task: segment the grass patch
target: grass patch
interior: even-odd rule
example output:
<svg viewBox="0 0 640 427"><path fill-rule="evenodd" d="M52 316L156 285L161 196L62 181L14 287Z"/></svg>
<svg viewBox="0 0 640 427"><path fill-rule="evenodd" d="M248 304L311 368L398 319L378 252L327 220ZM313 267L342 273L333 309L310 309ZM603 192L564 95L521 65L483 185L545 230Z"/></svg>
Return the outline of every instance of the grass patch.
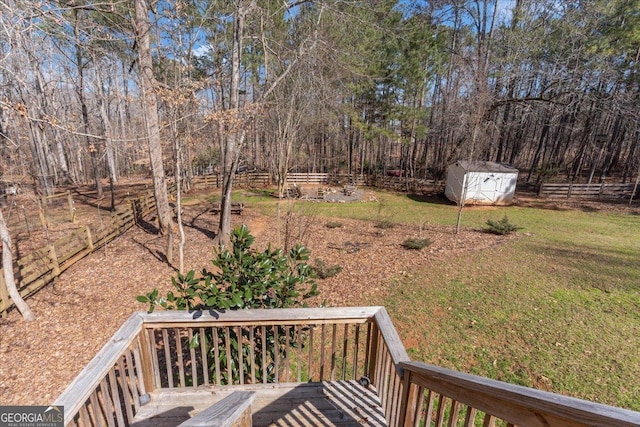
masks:
<svg viewBox="0 0 640 427"><path fill-rule="evenodd" d="M462 218L463 228L481 229L489 218L506 216L525 231L522 237L482 251L468 251L430 262L428 270L418 265L389 284L384 298L353 301L354 305L370 304L386 306L412 358L459 370L640 411L640 310L640 216L627 213L610 213L575 210L559 210L511 206L495 208L465 208ZM375 192L379 202L353 203L329 203L295 202L313 208L313 216L328 218L350 218L377 222L391 218L398 224L455 226L456 206L439 199L428 200L395 193ZM266 215L278 212L273 197L238 192L234 197Z"/></svg>
<svg viewBox="0 0 640 427"><path fill-rule="evenodd" d="M419 360L509 382L548 390L640 411L640 289L637 256L640 251L640 221L635 216L576 212L565 212L552 217L545 211L524 210L518 214L531 220L521 222L537 225L528 229L535 235L480 252L470 252L432 263L427 271L416 270L406 277L398 277L383 301L373 301L369 303L386 305L403 339L410 344L409 354Z"/></svg>

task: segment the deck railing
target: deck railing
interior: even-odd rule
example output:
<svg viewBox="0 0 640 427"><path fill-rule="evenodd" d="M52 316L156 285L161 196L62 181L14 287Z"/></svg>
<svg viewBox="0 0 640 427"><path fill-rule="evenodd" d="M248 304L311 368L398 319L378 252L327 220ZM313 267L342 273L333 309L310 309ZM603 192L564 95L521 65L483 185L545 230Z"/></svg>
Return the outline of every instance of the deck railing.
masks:
<svg viewBox="0 0 640 427"><path fill-rule="evenodd" d="M196 312L174 311L135 314L123 325L54 404L65 406L65 424L75 426L130 426L139 408L149 400L149 393L157 389L207 387L264 383L352 380L371 383L376 388L388 426L456 426L493 425L498 420L504 420L503 425L618 425L623 426L640 425L640 413L592 403L460 373L410 361L385 309L380 306L343 308L249 310L221 312Z"/></svg>
<svg viewBox="0 0 640 427"><path fill-rule="evenodd" d="M400 364L404 371L404 383L402 399L404 419L400 425L409 426L496 426L605 426L640 426L640 413L516 385L458 372L418 362L404 362Z"/></svg>

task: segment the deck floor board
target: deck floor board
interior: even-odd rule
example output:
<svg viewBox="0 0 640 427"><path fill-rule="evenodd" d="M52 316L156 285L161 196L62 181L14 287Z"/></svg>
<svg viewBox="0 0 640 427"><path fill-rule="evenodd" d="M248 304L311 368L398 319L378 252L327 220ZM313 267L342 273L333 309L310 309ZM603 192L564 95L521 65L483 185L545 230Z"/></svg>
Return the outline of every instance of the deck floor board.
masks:
<svg viewBox="0 0 640 427"><path fill-rule="evenodd" d="M252 405L253 426L327 426L386 426L383 412L374 388L366 388L355 381L331 381L319 383L298 383L234 386L191 389L162 389L152 393L150 402L140 408L132 425L136 427L173 427L192 417L237 390L256 391L256 398Z"/></svg>

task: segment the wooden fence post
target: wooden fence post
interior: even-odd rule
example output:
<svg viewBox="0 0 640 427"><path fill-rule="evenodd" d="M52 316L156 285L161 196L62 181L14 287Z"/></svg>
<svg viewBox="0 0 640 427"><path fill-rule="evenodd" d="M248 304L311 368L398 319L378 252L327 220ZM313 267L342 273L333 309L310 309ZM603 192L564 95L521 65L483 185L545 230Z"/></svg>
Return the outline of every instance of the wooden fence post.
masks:
<svg viewBox="0 0 640 427"><path fill-rule="evenodd" d="M71 222L73 223L75 222L76 212L73 199L70 191L67 191L67 197L70 213Z"/></svg>
<svg viewBox="0 0 640 427"><path fill-rule="evenodd" d="M94 248L91 231L89 226L86 226L85 228L87 240L87 247L89 250L89 252L93 252Z"/></svg>
<svg viewBox="0 0 640 427"><path fill-rule="evenodd" d="M54 277L58 277L60 274L60 267L58 261L56 252L55 247L53 244L49 244L51 245L48 245L48 250L49 258L52 264L52 269L51 269L54 276Z"/></svg>
<svg viewBox="0 0 640 427"><path fill-rule="evenodd" d="M0 317L4 318L7 316L8 310L10 303L8 292L4 279L4 273L2 268L0 268L0 299L2 302L2 309L0 312Z"/></svg>

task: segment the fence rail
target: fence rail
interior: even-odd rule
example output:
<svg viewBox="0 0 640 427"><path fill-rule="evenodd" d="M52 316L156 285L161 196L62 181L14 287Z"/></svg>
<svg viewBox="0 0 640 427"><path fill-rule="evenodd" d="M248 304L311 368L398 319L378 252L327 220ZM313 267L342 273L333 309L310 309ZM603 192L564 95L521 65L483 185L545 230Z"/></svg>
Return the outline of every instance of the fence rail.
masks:
<svg viewBox="0 0 640 427"><path fill-rule="evenodd" d="M291 185L295 184L298 185L306 184L313 185L342 185L347 184L362 185L366 185L366 177L362 175L319 173L287 173L286 184ZM250 172L237 174L234 178L234 184L238 186L263 186L274 185L275 181L272 175L268 173L263 173ZM222 176L219 174L211 174L194 177L192 183L196 185L208 187L221 187L222 183Z"/></svg>
<svg viewBox="0 0 640 427"><path fill-rule="evenodd" d="M111 214L104 227L92 230L90 226L83 226L58 240L50 244L14 261L14 274L19 293L23 298L27 298L51 282L72 265L89 254L110 242L134 226L139 219L149 214L155 207L155 199L151 193L140 198L131 201L130 205ZM8 311L14 304L8 295L2 269L0 267L0 317L6 317Z"/></svg>
<svg viewBox="0 0 640 427"><path fill-rule="evenodd" d="M635 187L633 183L606 183L588 184L566 183L543 183L540 187L537 195L551 198L558 197L571 198L571 197L594 198L612 198L631 197L635 191Z"/></svg>
<svg viewBox="0 0 640 427"><path fill-rule="evenodd" d="M368 186L396 191L417 192L424 192L443 191L445 185L444 181L403 177L372 175L336 174L328 173L288 173L286 181L287 185L302 185L306 184L313 185L345 185ZM274 185L275 181L271 174L265 173L248 172L235 175L234 182L237 186L263 186ZM212 187L222 187L222 178L220 174L210 174L194 177L192 183L197 186Z"/></svg>

